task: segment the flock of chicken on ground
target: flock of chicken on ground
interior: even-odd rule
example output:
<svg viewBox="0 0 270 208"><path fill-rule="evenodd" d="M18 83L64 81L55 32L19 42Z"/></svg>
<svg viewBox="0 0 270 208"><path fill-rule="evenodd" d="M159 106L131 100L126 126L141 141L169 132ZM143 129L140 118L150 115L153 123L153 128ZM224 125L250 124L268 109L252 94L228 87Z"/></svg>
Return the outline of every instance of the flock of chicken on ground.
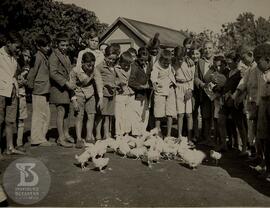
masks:
<svg viewBox="0 0 270 208"><path fill-rule="evenodd" d="M104 173L104 168L109 164L109 158L105 158L105 153L116 153L124 158L130 158L140 160L151 168L154 163L158 163L162 159L171 160L176 159L187 165L192 169L196 169L202 162L206 158L206 154L202 151L190 146L186 137L183 137L179 140L173 137L167 137L163 139L159 136L159 131L155 128L149 132L145 132L142 137L136 138L127 135L122 137L117 137L116 139L110 138L103 140L99 140L94 144L85 142L85 151L79 155L75 155L75 158L82 169L83 170L89 169L86 166L89 161L92 161L95 168ZM216 164L222 155L219 153L212 150L210 152L210 157L215 160Z"/></svg>

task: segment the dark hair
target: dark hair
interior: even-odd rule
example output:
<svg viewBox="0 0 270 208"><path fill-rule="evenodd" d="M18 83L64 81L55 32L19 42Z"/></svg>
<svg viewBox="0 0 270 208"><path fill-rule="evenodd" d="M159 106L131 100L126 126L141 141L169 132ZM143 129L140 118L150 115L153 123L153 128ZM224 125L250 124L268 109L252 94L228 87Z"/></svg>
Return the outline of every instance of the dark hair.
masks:
<svg viewBox="0 0 270 208"><path fill-rule="evenodd" d="M56 40L58 44L60 41L68 41L69 40L69 36L65 33L61 32L56 35Z"/></svg>
<svg viewBox="0 0 270 208"><path fill-rule="evenodd" d="M10 33L9 31L6 35L6 41L12 43L21 43L19 44L23 43L23 41L22 37L18 32L12 31Z"/></svg>
<svg viewBox="0 0 270 208"><path fill-rule="evenodd" d="M97 37L98 37L98 31L95 25L91 25L90 27L86 29L87 32L85 34L85 38L87 39L91 39Z"/></svg>
<svg viewBox="0 0 270 208"><path fill-rule="evenodd" d="M167 50L168 49L163 49L160 54L160 58L163 59L170 59L171 60L172 59L172 55L171 51Z"/></svg>
<svg viewBox="0 0 270 208"><path fill-rule="evenodd" d="M21 48L21 52L19 56L17 61L20 67L23 68L25 66L25 62L23 56L23 51L24 51L28 50L30 53L31 58L30 59L29 65L31 66L33 65L32 61L33 63L33 59L30 47L25 45L24 44Z"/></svg>
<svg viewBox="0 0 270 208"><path fill-rule="evenodd" d="M178 47L175 47L173 53L174 53L174 57L179 58L181 58L185 56L186 55L186 51L184 47L180 46L176 46Z"/></svg>
<svg viewBox="0 0 270 208"><path fill-rule="evenodd" d="M270 45L269 43L266 43L259 45L255 48L253 52L254 56L254 58L258 60L259 59L263 57L270 58Z"/></svg>
<svg viewBox="0 0 270 208"><path fill-rule="evenodd" d="M241 45L237 50L237 54L238 52L241 56L242 55L246 53L252 52L253 53L254 48L252 46L246 45Z"/></svg>
<svg viewBox="0 0 270 208"><path fill-rule="evenodd" d="M119 53L118 49L112 46L107 46L109 47L106 47L104 56L107 57L111 55L112 54L114 54L118 56L119 54Z"/></svg>
<svg viewBox="0 0 270 208"><path fill-rule="evenodd" d="M193 44L194 40L193 38L188 37L184 39L183 44L184 48L187 44Z"/></svg>
<svg viewBox="0 0 270 208"><path fill-rule="evenodd" d="M194 52L194 50L199 50L202 54L202 47L198 42L194 41L191 47L191 51Z"/></svg>
<svg viewBox="0 0 270 208"><path fill-rule="evenodd" d="M228 59L230 59L234 61L232 62L238 63L240 61L240 57L239 53L238 53L235 51L232 51L228 52L226 55L225 53L225 58Z"/></svg>
<svg viewBox="0 0 270 208"><path fill-rule="evenodd" d="M51 40L50 36L49 36L45 34L40 34L37 38L35 42L36 44L36 46L40 47L44 47L48 46L51 42Z"/></svg>
<svg viewBox="0 0 270 208"><path fill-rule="evenodd" d="M142 47L138 49L138 53L137 57L140 58L142 58L144 56L145 58L145 56L149 57L149 52L147 48L146 47Z"/></svg>
<svg viewBox="0 0 270 208"><path fill-rule="evenodd" d="M130 47L127 51L131 53L136 55L137 57L137 53L136 49L131 47L131 49Z"/></svg>
<svg viewBox="0 0 270 208"><path fill-rule="evenodd" d="M225 61L225 57L221 55L215 55L213 59L214 62L220 61L222 61L220 62Z"/></svg>
<svg viewBox="0 0 270 208"><path fill-rule="evenodd" d="M186 51L184 47L180 46L178 46L174 48L173 53L174 54L172 58L172 66L176 69L180 67L179 63L182 62L183 57L186 55Z"/></svg>
<svg viewBox="0 0 270 208"><path fill-rule="evenodd" d="M121 53L121 47L119 43L113 43L112 42L111 47L115 48L113 49L116 50L118 55L118 57Z"/></svg>
<svg viewBox="0 0 270 208"><path fill-rule="evenodd" d="M96 59L93 53L89 52L87 52L83 54L82 59L82 63L89 63L93 61L96 61Z"/></svg>
<svg viewBox="0 0 270 208"><path fill-rule="evenodd" d="M205 48L206 44L212 44L214 47L214 42L210 40L206 40L203 45L203 48Z"/></svg>
<svg viewBox="0 0 270 208"><path fill-rule="evenodd" d="M120 56L119 61L119 63L127 62L125 63L130 63L130 65L133 61L132 56L128 51L123 52Z"/></svg>

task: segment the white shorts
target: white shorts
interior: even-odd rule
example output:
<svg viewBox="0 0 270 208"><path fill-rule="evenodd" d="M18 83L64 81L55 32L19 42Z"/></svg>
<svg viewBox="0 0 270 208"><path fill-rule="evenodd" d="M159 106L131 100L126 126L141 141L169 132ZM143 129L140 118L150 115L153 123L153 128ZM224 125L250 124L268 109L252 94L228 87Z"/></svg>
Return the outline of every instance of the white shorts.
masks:
<svg viewBox="0 0 270 208"><path fill-rule="evenodd" d="M182 114L186 113L188 114L192 113L192 99L189 99L189 100L185 102L184 99L180 98L177 98L176 100L177 114Z"/></svg>
<svg viewBox="0 0 270 208"><path fill-rule="evenodd" d="M170 88L170 91L168 96L160 95L155 95L154 98L154 114L155 118L162 118L168 116L176 117L176 99L175 92L174 88Z"/></svg>

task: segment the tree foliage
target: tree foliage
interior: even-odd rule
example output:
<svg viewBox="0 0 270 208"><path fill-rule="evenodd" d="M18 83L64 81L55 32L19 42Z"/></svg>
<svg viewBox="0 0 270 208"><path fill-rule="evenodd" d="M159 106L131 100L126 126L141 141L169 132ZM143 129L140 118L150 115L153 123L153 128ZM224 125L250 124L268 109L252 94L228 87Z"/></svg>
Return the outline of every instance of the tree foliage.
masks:
<svg viewBox="0 0 270 208"><path fill-rule="evenodd" d="M270 17L268 20L262 17L255 18L254 14L250 13L251 12L247 12L239 15L234 22L226 23L222 25L221 33L216 33L209 30L205 30L199 33L195 33L190 31L184 31L189 34L189 36L194 38L196 42L197 42L202 46L204 42L209 40L213 42L215 46L217 54L220 52L225 53L231 50L235 50L242 45L255 46L270 40Z"/></svg>
<svg viewBox="0 0 270 208"><path fill-rule="evenodd" d="M51 0L0 0L0 32L3 33L7 31L18 31L23 36L26 43L32 43L38 35L38 34L43 33L50 35L52 40L58 32L66 32L70 36L73 47L78 47L79 41L89 26L93 24L97 27L100 34L106 29L108 25L100 22L94 12L84 9L73 4L63 4L63 3Z"/></svg>
<svg viewBox="0 0 270 208"><path fill-rule="evenodd" d="M238 48L239 46L244 45L255 46L264 42L270 39L270 19L266 20L265 18L261 17L257 19L255 19L254 14L253 14L249 12L245 12L247 13L240 14L236 20L235 22L229 23L222 25L222 28L220 38L219 37L220 47L225 50L229 50Z"/></svg>

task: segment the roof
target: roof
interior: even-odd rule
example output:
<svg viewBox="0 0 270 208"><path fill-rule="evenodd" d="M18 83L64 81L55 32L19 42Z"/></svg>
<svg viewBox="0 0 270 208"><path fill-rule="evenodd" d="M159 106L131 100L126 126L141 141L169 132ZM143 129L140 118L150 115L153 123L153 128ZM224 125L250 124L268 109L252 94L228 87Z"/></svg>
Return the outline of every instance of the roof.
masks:
<svg viewBox="0 0 270 208"><path fill-rule="evenodd" d="M127 27L130 30L140 39L146 44L149 42L150 38L154 37L155 33L159 33L159 37L161 44L161 46L166 47L176 47L177 45L181 45L183 44L183 40L187 37L183 32L161 26L139 21L121 17L119 17L115 22L110 25L108 29L102 34L101 38L101 42L110 34L113 32L117 25L121 23Z"/></svg>

